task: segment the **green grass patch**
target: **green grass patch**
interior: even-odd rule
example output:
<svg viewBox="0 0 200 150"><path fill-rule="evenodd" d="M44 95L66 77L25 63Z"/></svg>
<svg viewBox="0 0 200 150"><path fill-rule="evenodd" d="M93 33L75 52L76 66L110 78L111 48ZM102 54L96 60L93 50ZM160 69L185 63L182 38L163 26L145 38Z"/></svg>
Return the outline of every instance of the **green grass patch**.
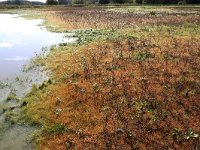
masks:
<svg viewBox="0 0 200 150"><path fill-rule="evenodd" d="M47 128L45 131L44 129L45 133L50 134L61 134L66 130L64 125L58 123L52 126L53 127Z"/></svg>

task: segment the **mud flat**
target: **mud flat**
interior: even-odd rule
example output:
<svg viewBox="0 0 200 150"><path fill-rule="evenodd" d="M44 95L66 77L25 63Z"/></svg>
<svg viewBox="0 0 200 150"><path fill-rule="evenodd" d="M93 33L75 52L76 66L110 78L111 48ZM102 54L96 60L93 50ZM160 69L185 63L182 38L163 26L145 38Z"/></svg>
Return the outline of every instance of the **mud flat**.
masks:
<svg viewBox="0 0 200 150"><path fill-rule="evenodd" d="M14 78L7 80L1 82L0 89L0 141L1 149L3 150L10 149L8 150L16 149L14 150L28 149L32 149L33 147L33 143L31 142L33 133L36 128L36 127L28 125L18 121L20 113L20 108L22 108L25 104L21 101L32 88L34 86L38 86L49 79L48 77L48 73L47 71L43 71L43 67L33 67L33 68L25 72L20 73L20 75L15 78Z"/></svg>

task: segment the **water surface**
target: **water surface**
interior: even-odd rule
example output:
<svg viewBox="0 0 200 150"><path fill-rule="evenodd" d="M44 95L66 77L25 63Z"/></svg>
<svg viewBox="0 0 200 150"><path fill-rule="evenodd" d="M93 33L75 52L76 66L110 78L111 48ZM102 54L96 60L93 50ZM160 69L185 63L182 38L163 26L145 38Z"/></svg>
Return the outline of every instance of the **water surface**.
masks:
<svg viewBox="0 0 200 150"><path fill-rule="evenodd" d="M13 123L13 119L15 120L19 115L22 107L23 101L21 101L32 88L34 85L38 86L49 79L49 72L44 70L41 66L35 66L29 63L30 59L36 55L41 53L43 47L47 47L55 44L62 43L66 43L75 42L76 38L71 37L67 38L61 33L53 33L48 31L43 27L41 25L43 20L28 20L23 18L18 15L14 14L0 14L0 80L0 150L30 150L34 149L33 132L38 128L25 124L18 124L17 122ZM21 72L22 68L30 68L28 69L23 69L26 71ZM8 80L4 79L8 78Z"/></svg>
<svg viewBox="0 0 200 150"><path fill-rule="evenodd" d="M16 14L0 14L0 69L0 80L4 80L17 74L21 69L24 64L32 57L37 54L41 52L41 48L44 47L60 43L61 42L71 42L75 39L71 38L63 38L63 34L59 33L53 33L48 31L43 27L41 25L43 21L39 19L29 20L26 19Z"/></svg>

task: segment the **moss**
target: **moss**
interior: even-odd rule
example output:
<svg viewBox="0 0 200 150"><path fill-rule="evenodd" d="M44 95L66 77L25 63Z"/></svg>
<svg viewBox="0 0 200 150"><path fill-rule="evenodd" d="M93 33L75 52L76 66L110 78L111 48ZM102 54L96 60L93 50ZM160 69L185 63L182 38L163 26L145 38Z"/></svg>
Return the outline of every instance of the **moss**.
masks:
<svg viewBox="0 0 200 150"><path fill-rule="evenodd" d="M57 123L51 127L47 128L44 132L48 134L63 134L61 133L65 132L66 128L64 125Z"/></svg>

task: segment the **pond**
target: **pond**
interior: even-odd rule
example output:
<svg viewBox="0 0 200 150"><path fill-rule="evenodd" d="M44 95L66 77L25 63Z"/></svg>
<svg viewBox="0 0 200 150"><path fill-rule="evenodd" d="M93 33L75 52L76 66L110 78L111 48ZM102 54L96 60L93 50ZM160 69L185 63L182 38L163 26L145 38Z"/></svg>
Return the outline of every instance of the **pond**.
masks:
<svg viewBox="0 0 200 150"><path fill-rule="evenodd" d="M70 42L74 41L74 38L63 38L64 35L60 33L54 33L50 32L45 28L41 26L43 20L38 19L32 20L28 20L16 14L0 14L0 22L1 20L0 27L0 80L4 80L17 74L21 69L23 65L27 63L28 60L35 55L41 52L41 48L44 47L60 43L61 42Z"/></svg>
<svg viewBox="0 0 200 150"><path fill-rule="evenodd" d="M50 32L42 26L43 20L36 19L28 20L16 14L0 14L0 78L0 150L21 150L23 149L30 150L34 149L34 143L32 139L35 130L37 133L37 127L31 126L27 124L18 124L16 121L21 111L21 108L24 107L23 102L20 100L25 97L28 92L32 89L33 85L39 86L44 82L49 81L49 72L43 70L42 66L35 66L31 67L25 71L22 71L23 68L26 68L33 65L29 61L35 56L41 53L43 47L48 47L61 43L71 43L76 41L76 38L72 37L72 34L65 35L61 33L56 33Z"/></svg>

